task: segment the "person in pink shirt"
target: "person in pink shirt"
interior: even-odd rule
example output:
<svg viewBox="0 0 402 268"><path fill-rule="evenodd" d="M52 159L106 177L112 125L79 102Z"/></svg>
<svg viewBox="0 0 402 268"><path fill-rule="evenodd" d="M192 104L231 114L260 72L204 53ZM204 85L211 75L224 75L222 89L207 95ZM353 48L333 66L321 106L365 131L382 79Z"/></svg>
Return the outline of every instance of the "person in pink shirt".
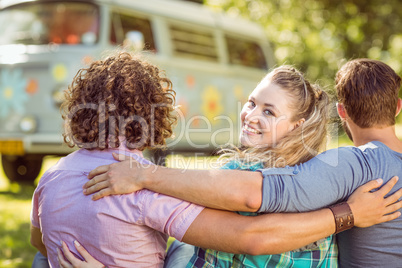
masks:
<svg viewBox="0 0 402 268"><path fill-rule="evenodd" d="M87 252L75 241L80 241L91 255L102 263L95 262L97 266L120 267L163 267L168 236L203 247L237 253L254 254L258 252L267 254L295 249L332 234L336 229L332 212L328 209L298 214L276 214L251 217L206 208L147 190L142 190L133 194L111 196L96 202L82 192L89 172L99 166L118 162L112 157L112 152L128 155L136 159L139 164L150 164L141 154L145 148L154 148L165 145L165 139L172 135L172 127L176 120L172 113L174 108L175 96L171 81L155 66L128 53L119 53L103 60L93 62L89 67L78 72L66 94L66 100L63 104L63 117L66 123L64 140L71 147L76 146L80 149L61 159L43 175L33 196L31 220L31 242L48 260L51 267L62 265L58 261L60 242L64 249L68 247L77 258ZM392 185L372 194L367 192L380 184L373 182L358 193L359 198L351 197L349 203L355 217L355 225L363 227L395 218L397 214L382 216L395 210L395 206L387 206L397 200L390 199L384 204L383 197ZM65 251L65 256L72 261L70 253Z"/></svg>
<svg viewBox="0 0 402 268"><path fill-rule="evenodd" d="M197 215L202 211L203 207L148 191L143 191L137 194L117 196L95 204L81 192L89 172L98 165L114 163L112 152L120 152L134 157L142 163L151 163L143 158L141 150L151 146L165 145L165 139L172 135L172 126L177 119L172 115L175 92L171 88L171 82L161 74L159 69L155 66L139 60L126 53L122 53L94 63L87 69L80 70L66 94L66 100L63 106L63 117L66 123L65 140L71 147L78 146L79 150L63 158L43 175L33 196L32 227L41 231L51 267L58 267L57 250L61 240L72 242L77 236L88 244L88 250L108 266L131 267L135 261L135 267L162 267L168 236L172 236L180 240ZM156 113L154 129L143 127L151 121L151 111ZM151 140L144 131L153 131L155 139ZM109 127L112 121L118 122L114 127ZM104 253L112 255L108 257Z"/></svg>
<svg viewBox="0 0 402 268"><path fill-rule="evenodd" d="M85 181L90 170L100 164L112 163L114 161L111 152L118 151L111 149L99 151L81 149L62 159L43 176L34 196L33 204L32 225L43 230L43 240L48 252L49 260L53 267L57 267L56 250L60 244L60 240L73 242L78 236L84 242L88 250L109 266L130 267L134 259L137 267L159 267L163 265L167 239L171 236L181 240L188 227L203 208L199 206L166 196L148 191L142 191L135 195L123 195L108 199L98 204L85 197L82 193L81 186ZM140 152L130 154L143 163L150 163L141 157ZM123 148L119 150L128 154L132 151ZM113 256L103 255L107 252Z"/></svg>

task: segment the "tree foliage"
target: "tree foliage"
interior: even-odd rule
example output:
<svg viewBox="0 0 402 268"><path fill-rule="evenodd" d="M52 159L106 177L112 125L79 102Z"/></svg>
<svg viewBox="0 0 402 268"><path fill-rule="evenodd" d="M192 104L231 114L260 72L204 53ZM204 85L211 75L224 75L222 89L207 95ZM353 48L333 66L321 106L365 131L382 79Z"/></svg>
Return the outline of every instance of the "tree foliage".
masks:
<svg viewBox="0 0 402 268"><path fill-rule="evenodd" d="M401 29L402 1L396 0L354 0L344 1L322 0L233 0L205 0L205 4L224 11L234 16L243 16L262 25L266 31L274 50L276 59L278 64L293 64L305 72L311 80L320 80L325 85L333 85L333 79L337 70L346 60L365 57L383 61L391 66L398 73L402 73L402 34Z"/></svg>

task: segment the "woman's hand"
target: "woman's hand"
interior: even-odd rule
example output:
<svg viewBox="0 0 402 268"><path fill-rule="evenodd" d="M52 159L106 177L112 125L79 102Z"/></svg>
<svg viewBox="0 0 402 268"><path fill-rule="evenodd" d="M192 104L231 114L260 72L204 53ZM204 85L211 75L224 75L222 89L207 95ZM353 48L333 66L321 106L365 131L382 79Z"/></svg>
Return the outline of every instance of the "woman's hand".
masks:
<svg viewBox="0 0 402 268"><path fill-rule="evenodd" d="M155 168L155 165L138 163L135 159L131 158L128 160L122 161L126 156L113 153L113 157L121 162L108 165L100 166L91 171L88 176L90 180L83 186L85 195L96 193L92 196L92 200L97 200L105 196L131 193L145 188L141 185L141 181L144 177L144 171Z"/></svg>
<svg viewBox="0 0 402 268"><path fill-rule="evenodd" d="M101 263L94 258L86 251L84 247L80 245L78 241L74 241L74 246L84 259L86 261L82 261L74 256L70 251L67 245L62 240L62 247L63 255L59 248L57 248L58 258L59 263L60 267L65 268L106 268L106 266ZM63 256L64 253L64 258Z"/></svg>
<svg viewBox="0 0 402 268"><path fill-rule="evenodd" d="M393 194L385 198L385 197L392 189L398 180L398 177L395 176L377 191L370 192L378 188L382 185L383 181L382 179L373 180L357 188L353 194L349 198L347 202L351 208L354 218L355 226L364 228L380 223L392 220L400 216L401 212L396 211L402 207L402 201L398 201L402 196L402 189L400 189Z"/></svg>

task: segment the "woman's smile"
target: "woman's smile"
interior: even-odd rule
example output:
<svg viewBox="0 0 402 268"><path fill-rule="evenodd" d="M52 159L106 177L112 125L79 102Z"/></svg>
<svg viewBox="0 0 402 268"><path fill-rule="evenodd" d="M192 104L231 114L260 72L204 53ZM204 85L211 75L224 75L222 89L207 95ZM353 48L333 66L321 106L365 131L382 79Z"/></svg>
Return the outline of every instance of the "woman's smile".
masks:
<svg viewBox="0 0 402 268"><path fill-rule="evenodd" d="M247 134L261 135L262 133L262 132L252 127L246 123L243 126L243 132L245 132Z"/></svg>

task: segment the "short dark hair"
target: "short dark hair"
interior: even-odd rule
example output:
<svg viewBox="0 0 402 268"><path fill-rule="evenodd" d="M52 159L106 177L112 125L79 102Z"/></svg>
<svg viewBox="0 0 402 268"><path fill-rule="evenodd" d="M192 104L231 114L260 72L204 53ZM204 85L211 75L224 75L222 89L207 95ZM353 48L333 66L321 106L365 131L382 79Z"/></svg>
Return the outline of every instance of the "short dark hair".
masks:
<svg viewBox="0 0 402 268"><path fill-rule="evenodd" d="M62 106L63 118L66 122L66 129L63 135L66 143L71 147L78 146L79 148L96 149L118 148L123 137L128 148L142 150L146 148L164 146L166 143L165 139L171 137L173 132L173 126L177 119L173 113L175 101L175 92L172 88L172 83L157 66L149 63L135 55L125 52L120 52L110 57L93 62L89 67L79 70L65 95L66 99Z"/></svg>
<svg viewBox="0 0 402 268"><path fill-rule="evenodd" d="M395 125L395 115L397 107L398 98L398 94L401 84L401 79L390 66L380 61L369 59L356 59L348 62L337 72L336 79L336 89L339 102L343 103L348 114L353 121L361 128L367 128L375 126L388 126Z"/></svg>

